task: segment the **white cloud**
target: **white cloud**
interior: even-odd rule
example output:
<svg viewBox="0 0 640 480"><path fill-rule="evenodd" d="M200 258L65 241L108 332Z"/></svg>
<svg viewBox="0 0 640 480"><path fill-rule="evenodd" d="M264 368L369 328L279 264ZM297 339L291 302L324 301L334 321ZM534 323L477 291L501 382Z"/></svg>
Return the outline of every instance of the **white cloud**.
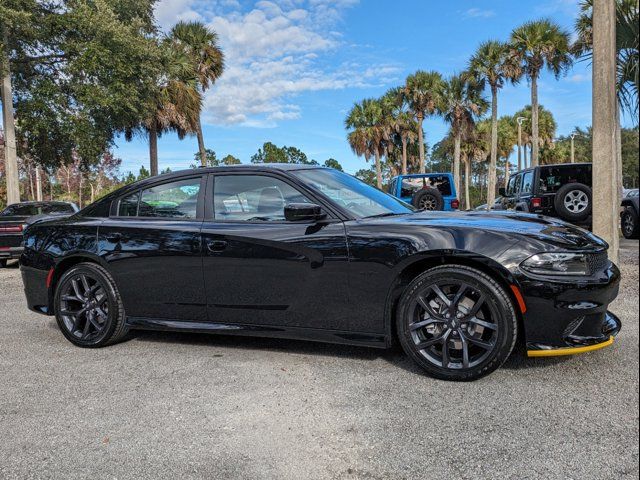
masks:
<svg viewBox="0 0 640 480"><path fill-rule="evenodd" d="M583 74L577 73L567 78L568 81L574 83L581 83L591 81L592 79L590 75Z"/></svg>
<svg viewBox="0 0 640 480"><path fill-rule="evenodd" d="M156 16L162 28L166 30L179 19L204 19L209 27L217 32L226 57L226 66L223 76L205 95L203 117L204 122L220 125L238 125L272 127L279 121L299 118L302 114L301 108L295 102L295 96L308 92L388 84L400 70L395 65L361 65L356 62L344 63L328 67L333 56L343 45L338 28L345 11L360 0L259 0L250 8L243 7L237 0L161 0L156 6Z"/></svg>
<svg viewBox="0 0 640 480"><path fill-rule="evenodd" d="M495 11L491 10L487 10L478 8L470 8L463 13L466 18L489 18L495 16Z"/></svg>

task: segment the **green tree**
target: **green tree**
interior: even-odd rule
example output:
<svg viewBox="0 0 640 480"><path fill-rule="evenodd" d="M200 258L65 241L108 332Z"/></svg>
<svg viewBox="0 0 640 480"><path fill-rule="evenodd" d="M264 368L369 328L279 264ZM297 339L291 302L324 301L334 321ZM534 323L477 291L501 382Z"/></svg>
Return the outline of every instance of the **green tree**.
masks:
<svg viewBox="0 0 640 480"><path fill-rule="evenodd" d="M471 58L468 65L468 73L483 85L488 85L491 91L491 126L490 149L490 161L488 175L488 182L487 201L488 205L492 205L495 199L496 190L498 135L498 90L502 88L507 81L517 81L520 77L521 71L518 65L509 54L509 45L496 41L488 41L481 44Z"/></svg>
<svg viewBox="0 0 640 480"><path fill-rule="evenodd" d="M637 125L638 119L638 105L639 75L639 36L639 5L638 0L616 0L616 39L617 61L617 92L619 104L630 116ZM575 28L578 38L574 44L573 50L577 57L590 61L592 57L593 29L593 0L581 0L580 5L581 12L575 23Z"/></svg>
<svg viewBox="0 0 640 480"><path fill-rule="evenodd" d="M328 158L324 163L325 168L326 167L335 169L339 171L343 171L343 169L340 163L336 160L332 158Z"/></svg>
<svg viewBox="0 0 640 480"><path fill-rule="evenodd" d="M360 169L355 173L355 177L372 186L376 186L377 182L377 177L376 172L370 169Z"/></svg>
<svg viewBox="0 0 640 480"><path fill-rule="evenodd" d="M510 177L510 170L511 166L509 160L514 148L517 144L517 127L513 116L501 116L498 122L498 156L504 160L504 187L506 187Z"/></svg>
<svg viewBox="0 0 640 480"><path fill-rule="evenodd" d="M169 37L174 43L174 48L181 49L191 60L193 69L196 75L197 84L204 93L222 74L224 69L224 55L218 44L218 37L216 33L200 22L187 22L181 21L172 28ZM207 155L203 137L200 114L198 114L196 124L196 133L198 142L201 165L207 166Z"/></svg>
<svg viewBox="0 0 640 480"><path fill-rule="evenodd" d="M433 71L419 71L407 77L403 91L404 97L408 103L409 110L413 113L418 125L419 167L420 174L425 172L425 161L424 138L423 123L426 118L437 113L440 109L442 102L442 93L444 82L440 73Z"/></svg>
<svg viewBox="0 0 640 480"><path fill-rule="evenodd" d="M13 111L20 120L17 132L18 156L28 156L46 169L64 163L71 163L75 153L85 165L96 163L113 142L114 137L136 123L147 114L147 99L153 90L161 70L161 53L154 40L156 29L154 24L152 2L141 0L102 0L98 2L83 0L64 2L43 2L35 0L3 0L0 4L0 60L0 66L13 101L3 101L7 121L13 123Z"/></svg>
<svg viewBox="0 0 640 480"><path fill-rule="evenodd" d="M401 153L401 174L407 174L408 170L408 147L410 143L415 143L418 138L418 125L413 115L409 110L409 105L406 98L403 87L396 87L387 91L385 95L385 100L391 111L389 117L389 125L392 135L391 140L399 149Z"/></svg>
<svg viewBox="0 0 640 480"><path fill-rule="evenodd" d="M537 140L540 147L540 164L558 163L554 158L554 139L556 135L557 124L551 112L540 105L538 109L538 131ZM525 108L515 113L513 118L523 117L522 128L522 136L526 160L527 145L532 145L533 141L533 136L532 119L533 113L531 105L527 105Z"/></svg>
<svg viewBox="0 0 640 480"><path fill-rule="evenodd" d="M205 162L201 164L202 156L200 150L194 154L194 163L190 164L190 168L197 168L199 164L206 167L207 166L212 167L219 166L221 163L217 158L215 150L210 149L205 149Z"/></svg>
<svg viewBox="0 0 640 480"><path fill-rule="evenodd" d="M443 92L442 112L445 120L450 124L454 138L453 172L456 191L460 191L461 174L460 170L461 148L462 140L470 136L475 121L485 113L488 104L482 95L483 86L474 76L467 74L454 75L445 82Z"/></svg>
<svg viewBox="0 0 640 480"><path fill-rule="evenodd" d="M511 35L511 57L518 62L531 85L532 125L532 152L531 165L536 167L539 163L538 107L538 80L541 72L545 67L554 74L557 78L572 65L571 47L569 33L552 21L543 19L526 23L514 29Z"/></svg>
<svg viewBox="0 0 640 480"><path fill-rule="evenodd" d="M376 180L377 187L381 189L383 185L382 174L382 160L393 147L391 140L392 129L391 106L388 99L366 99L359 103L355 104L348 114L344 124L349 131L347 138L352 149L358 156L364 156L367 162L373 156L375 160Z"/></svg>
<svg viewBox="0 0 640 480"><path fill-rule="evenodd" d="M622 160L622 166L623 184L628 188L638 188L639 184L639 159L640 155L639 146L639 132L637 127L632 129L622 129L621 134Z"/></svg>
<svg viewBox="0 0 640 480"><path fill-rule="evenodd" d="M241 163L240 159L239 159L234 156L230 154L228 154L221 160L221 164L229 166L230 165L234 165L241 164Z"/></svg>

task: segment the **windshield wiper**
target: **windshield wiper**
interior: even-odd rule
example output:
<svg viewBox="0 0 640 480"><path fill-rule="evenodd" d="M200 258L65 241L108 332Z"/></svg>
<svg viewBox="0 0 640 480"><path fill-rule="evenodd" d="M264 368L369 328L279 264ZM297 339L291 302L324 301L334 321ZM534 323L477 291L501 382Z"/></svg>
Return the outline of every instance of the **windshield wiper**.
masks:
<svg viewBox="0 0 640 480"><path fill-rule="evenodd" d="M372 218L379 218L391 216L402 215L405 213L391 212L386 212L388 213L384 213L368 216L364 217L362 217L367 219Z"/></svg>

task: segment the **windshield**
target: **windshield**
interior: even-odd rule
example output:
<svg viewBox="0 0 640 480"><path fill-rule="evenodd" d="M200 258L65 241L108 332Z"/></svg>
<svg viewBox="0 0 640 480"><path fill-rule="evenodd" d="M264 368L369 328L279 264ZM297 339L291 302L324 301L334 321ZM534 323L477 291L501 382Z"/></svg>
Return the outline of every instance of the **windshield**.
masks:
<svg viewBox="0 0 640 480"><path fill-rule="evenodd" d="M291 172L311 187L317 190L348 211L356 218L363 218L377 216L412 213L415 209L411 206L369 185L350 175L331 169L310 169Z"/></svg>

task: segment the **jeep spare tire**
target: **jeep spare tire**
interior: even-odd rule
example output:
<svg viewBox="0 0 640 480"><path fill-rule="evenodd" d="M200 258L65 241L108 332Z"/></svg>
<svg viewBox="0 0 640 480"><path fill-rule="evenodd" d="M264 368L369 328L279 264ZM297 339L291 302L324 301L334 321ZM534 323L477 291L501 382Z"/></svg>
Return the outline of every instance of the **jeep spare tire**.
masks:
<svg viewBox="0 0 640 480"><path fill-rule="evenodd" d="M592 190L586 185L579 183L571 183L561 187L556 194L554 202L555 210L559 217L570 222L582 221L588 218L592 211Z"/></svg>
<svg viewBox="0 0 640 480"><path fill-rule="evenodd" d="M412 202L414 207L418 208L420 210L438 211L444 209L444 200L442 195L436 188L426 187L417 192L414 196Z"/></svg>

